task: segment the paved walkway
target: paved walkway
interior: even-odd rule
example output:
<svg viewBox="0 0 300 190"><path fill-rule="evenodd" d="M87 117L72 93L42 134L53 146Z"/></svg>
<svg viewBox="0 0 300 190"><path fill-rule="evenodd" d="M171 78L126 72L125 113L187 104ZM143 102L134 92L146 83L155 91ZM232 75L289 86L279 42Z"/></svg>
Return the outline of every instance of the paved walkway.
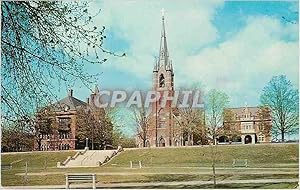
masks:
<svg viewBox="0 0 300 190"><path fill-rule="evenodd" d="M104 184L99 186L102 187L112 187L110 188L117 187L124 187L122 188L130 187L134 187L157 186L169 186L188 185L206 185L213 184L213 181L184 181L182 182L160 182L140 183L128 183L108 184ZM249 183L253 184L266 183L280 183L287 182L285 183L297 182L300 180L298 179L260 179L256 180L219 180L218 179L217 184L240 184Z"/></svg>
<svg viewBox="0 0 300 190"><path fill-rule="evenodd" d="M94 173L97 175L124 175L122 176L131 175L148 175L167 174L188 174L195 175L208 174L212 174L212 171L201 171L197 172L103 172L99 173L91 172L85 172L88 173ZM247 175L252 174L298 174L298 171L217 171L218 174L238 174L243 175L243 174ZM67 173L69 173L67 172L43 172L39 173L29 173L26 175L33 176L37 176L56 175L63 175ZM26 174L24 173L18 173L14 175L22 176ZM70 173L77 173L75 172L69 172Z"/></svg>
<svg viewBox="0 0 300 190"><path fill-rule="evenodd" d="M143 169L163 168L165 167L154 167L148 168L144 167L141 171L140 169L118 168L120 169L124 169L128 170L123 172L121 171L117 172L119 171L107 172L106 171L100 172L93 172L92 173L96 173L98 175L146 175L167 174L192 174L196 175L207 174L212 174L211 167L192 168L198 170L174 171L166 171L156 172L144 170ZM220 174L241 174L239 175L248 174L298 174L300 169L296 168L216 168L217 173ZM68 172L65 171L52 171L54 172L48 171L50 172L31 172L26 175L34 176L38 176L43 175L41 176L50 175L63 175ZM193 169L189 167L175 167L179 169L185 168L188 169ZM26 174L24 173L17 173L14 175L20 175L22 176ZM70 172L68 173L73 173L75 172ZM91 172L85 172L87 173L91 173Z"/></svg>
<svg viewBox="0 0 300 190"><path fill-rule="evenodd" d="M213 184L213 181L183 181L181 182L160 182L138 183L119 183L105 184L97 183L97 188L116 188L116 187L120 188L137 187L141 188L142 187L146 187L151 186L149 187L168 186L190 185L206 185ZM294 183L299 181L299 179L257 179L255 180L219 180L218 179L217 184L239 184L248 183L252 184L269 183ZM17 186L3 187L6 189L64 189L66 185L49 185L45 186ZM73 188L91 188L91 184L74 184L69 187Z"/></svg>

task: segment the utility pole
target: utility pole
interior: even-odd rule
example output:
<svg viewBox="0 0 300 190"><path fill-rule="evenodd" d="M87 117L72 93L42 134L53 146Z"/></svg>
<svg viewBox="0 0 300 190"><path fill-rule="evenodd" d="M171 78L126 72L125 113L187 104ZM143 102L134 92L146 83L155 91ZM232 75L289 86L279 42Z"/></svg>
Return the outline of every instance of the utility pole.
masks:
<svg viewBox="0 0 300 190"><path fill-rule="evenodd" d="M86 136L86 148L88 148L88 138Z"/></svg>
<svg viewBox="0 0 300 190"><path fill-rule="evenodd" d="M158 121L157 121L157 97L156 97L156 101L155 104L156 104L155 108L156 109L155 112L156 112L155 121L156 121L156 140L155 140L156 142L155 143L157 148L158 147L158 140L157 140L157 135L158 135L157 133L158 133L158 127L157 126L158 125ZM156 91L157 92L157 91ZM156 94L157 94L157 93Z"/></svg>

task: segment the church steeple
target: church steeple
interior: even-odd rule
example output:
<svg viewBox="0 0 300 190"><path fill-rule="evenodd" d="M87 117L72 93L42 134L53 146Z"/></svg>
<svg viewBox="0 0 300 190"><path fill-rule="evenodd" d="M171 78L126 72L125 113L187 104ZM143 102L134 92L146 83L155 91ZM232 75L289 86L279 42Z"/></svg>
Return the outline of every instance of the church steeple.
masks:
<svg viewBox="0 0 300 190"><path fill-rule="evenodd" d="M161 34L160 49L159 54L158 67L160 68L162 66L166 67L168 64L168 60L169 54L167 46L167 42L166 35L165 26L164 9L162 9L162 29Z"/></svg>
<svg viewBox="0 0 300 190"><path fill-rule="evenodd" d="M153 72L153 89L168 90L173 90L174 88L174 75L172 63L171 59L169 58L169 54L167 44L166 32L165 27L165 21L164 10L162 10L162 25L161 36L159 54L155 61Z"/></svg>

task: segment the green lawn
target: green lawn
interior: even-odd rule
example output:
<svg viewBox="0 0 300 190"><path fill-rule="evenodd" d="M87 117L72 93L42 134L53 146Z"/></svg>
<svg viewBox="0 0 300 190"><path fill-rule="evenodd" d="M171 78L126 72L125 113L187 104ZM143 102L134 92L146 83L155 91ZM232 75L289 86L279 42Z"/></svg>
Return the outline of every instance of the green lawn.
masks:
<svg viewBox="0 0 300 190"><path fill-rule="evenodd" d="M233 146L227 146L221 145L217 147L217 166L230 167L233 159L248 159L249 167L289 167L285 164L298 164L298 144L273 144L271 145L255 145ZM211 147L190 147L188 148L168 148L150 149L128 150L122 153L108 164L111 166L122 166L120 167L128 166L130 161L142 161L143 165L148 166L167 166L165 167L174 166L210 166L212 156L211 151Z"/></svg>
<svg viewBox="0 0 300 190"><path fill-rule="evenodd" d="M25 166L25 162L28 162L28 167L31 168L36 168L40 169L45 167L45 162L47 163L47 167L56 167L57 163L57 162L61 162L65 160L68 156L72 156L75 155L76 151L65 151L63 152L31 152L27 153L11 154L2 154L1 157L1 164L8 164L14 162L13 167L16 168L22 168Z"/></svg>
<svg viewBox="0 0 300 190"><path fill-rule="evenodd" d="M189 147L187 148L162 148L144 149L126 150L102 167L88 168L56 168L56 162L63 161L69 156L75 155L75 151L63 152L36 152L17 154L1 154L1 160L2 164L15 162L11 171L2 171L1 183L3 186L26 185L56 185L65 183L64 173L69 173L87 172L100 173L96 176L102 183L139 182L167 182L176 181L211 180L211 147ZM236 146L218 146L217 175L217 180L252 179L285 179L298 178L298 144L277 144L275 145L258 145ZM219 185L218 188L291 188L296 185L293 183L278 183L276 184L245 184ZM246 169L242 168L234 170L230 169L233 158L248 159L250 167ZM143 165L143 169L129 169L129 161L142 161ZM269 167L271 172L262 174L256 173L256 167ZM24 181L25 164L26 160L28 163L29 173L32 173L27 182ZM209 188L212 186L209 185L205 186L197 186L171 187L174 188ZM47 159L47 168L43 167ZM161 188L172 188L163 185ZM283 173L292 171L292 173ZM265 168L260 171L265 171Z"/></svg>

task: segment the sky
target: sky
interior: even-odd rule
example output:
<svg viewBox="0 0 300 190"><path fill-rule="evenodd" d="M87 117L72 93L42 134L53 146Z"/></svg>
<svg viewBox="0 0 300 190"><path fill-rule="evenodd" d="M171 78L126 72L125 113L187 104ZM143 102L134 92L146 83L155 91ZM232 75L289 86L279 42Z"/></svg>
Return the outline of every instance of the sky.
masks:
<svg viewBox="0 0 300 190"><path fill-rule="evenodd" d="M100 89L124 89L128 90L139 89L151 89L152 81L152 72L155 60L158 55L159 49L161 29L161 9L165 10L166 33L170 58L172 58L175 75L175 88L201 82L205 91L215 88L224 92L230 97L230 107L251 106L258 106L260 94L272 76L284 74L298 88L299 69L298 64L298 13L298 1L241 1L199 0L179 1L157 0L153 1L141 0L102 0L100 1L91 1L89 11L94 12L101 8L100 14L95 18L94 23L100 27L104 25L106 29L105 33L107 37L104 42L104 47L109 50L121 54L126 52L126 57L119 57L107 56L108 61L101 65L87 67L88 71L102 73L98 83ZM75 85L74 90L74 96L84 100L91 93L86 89Z"/></svg>

